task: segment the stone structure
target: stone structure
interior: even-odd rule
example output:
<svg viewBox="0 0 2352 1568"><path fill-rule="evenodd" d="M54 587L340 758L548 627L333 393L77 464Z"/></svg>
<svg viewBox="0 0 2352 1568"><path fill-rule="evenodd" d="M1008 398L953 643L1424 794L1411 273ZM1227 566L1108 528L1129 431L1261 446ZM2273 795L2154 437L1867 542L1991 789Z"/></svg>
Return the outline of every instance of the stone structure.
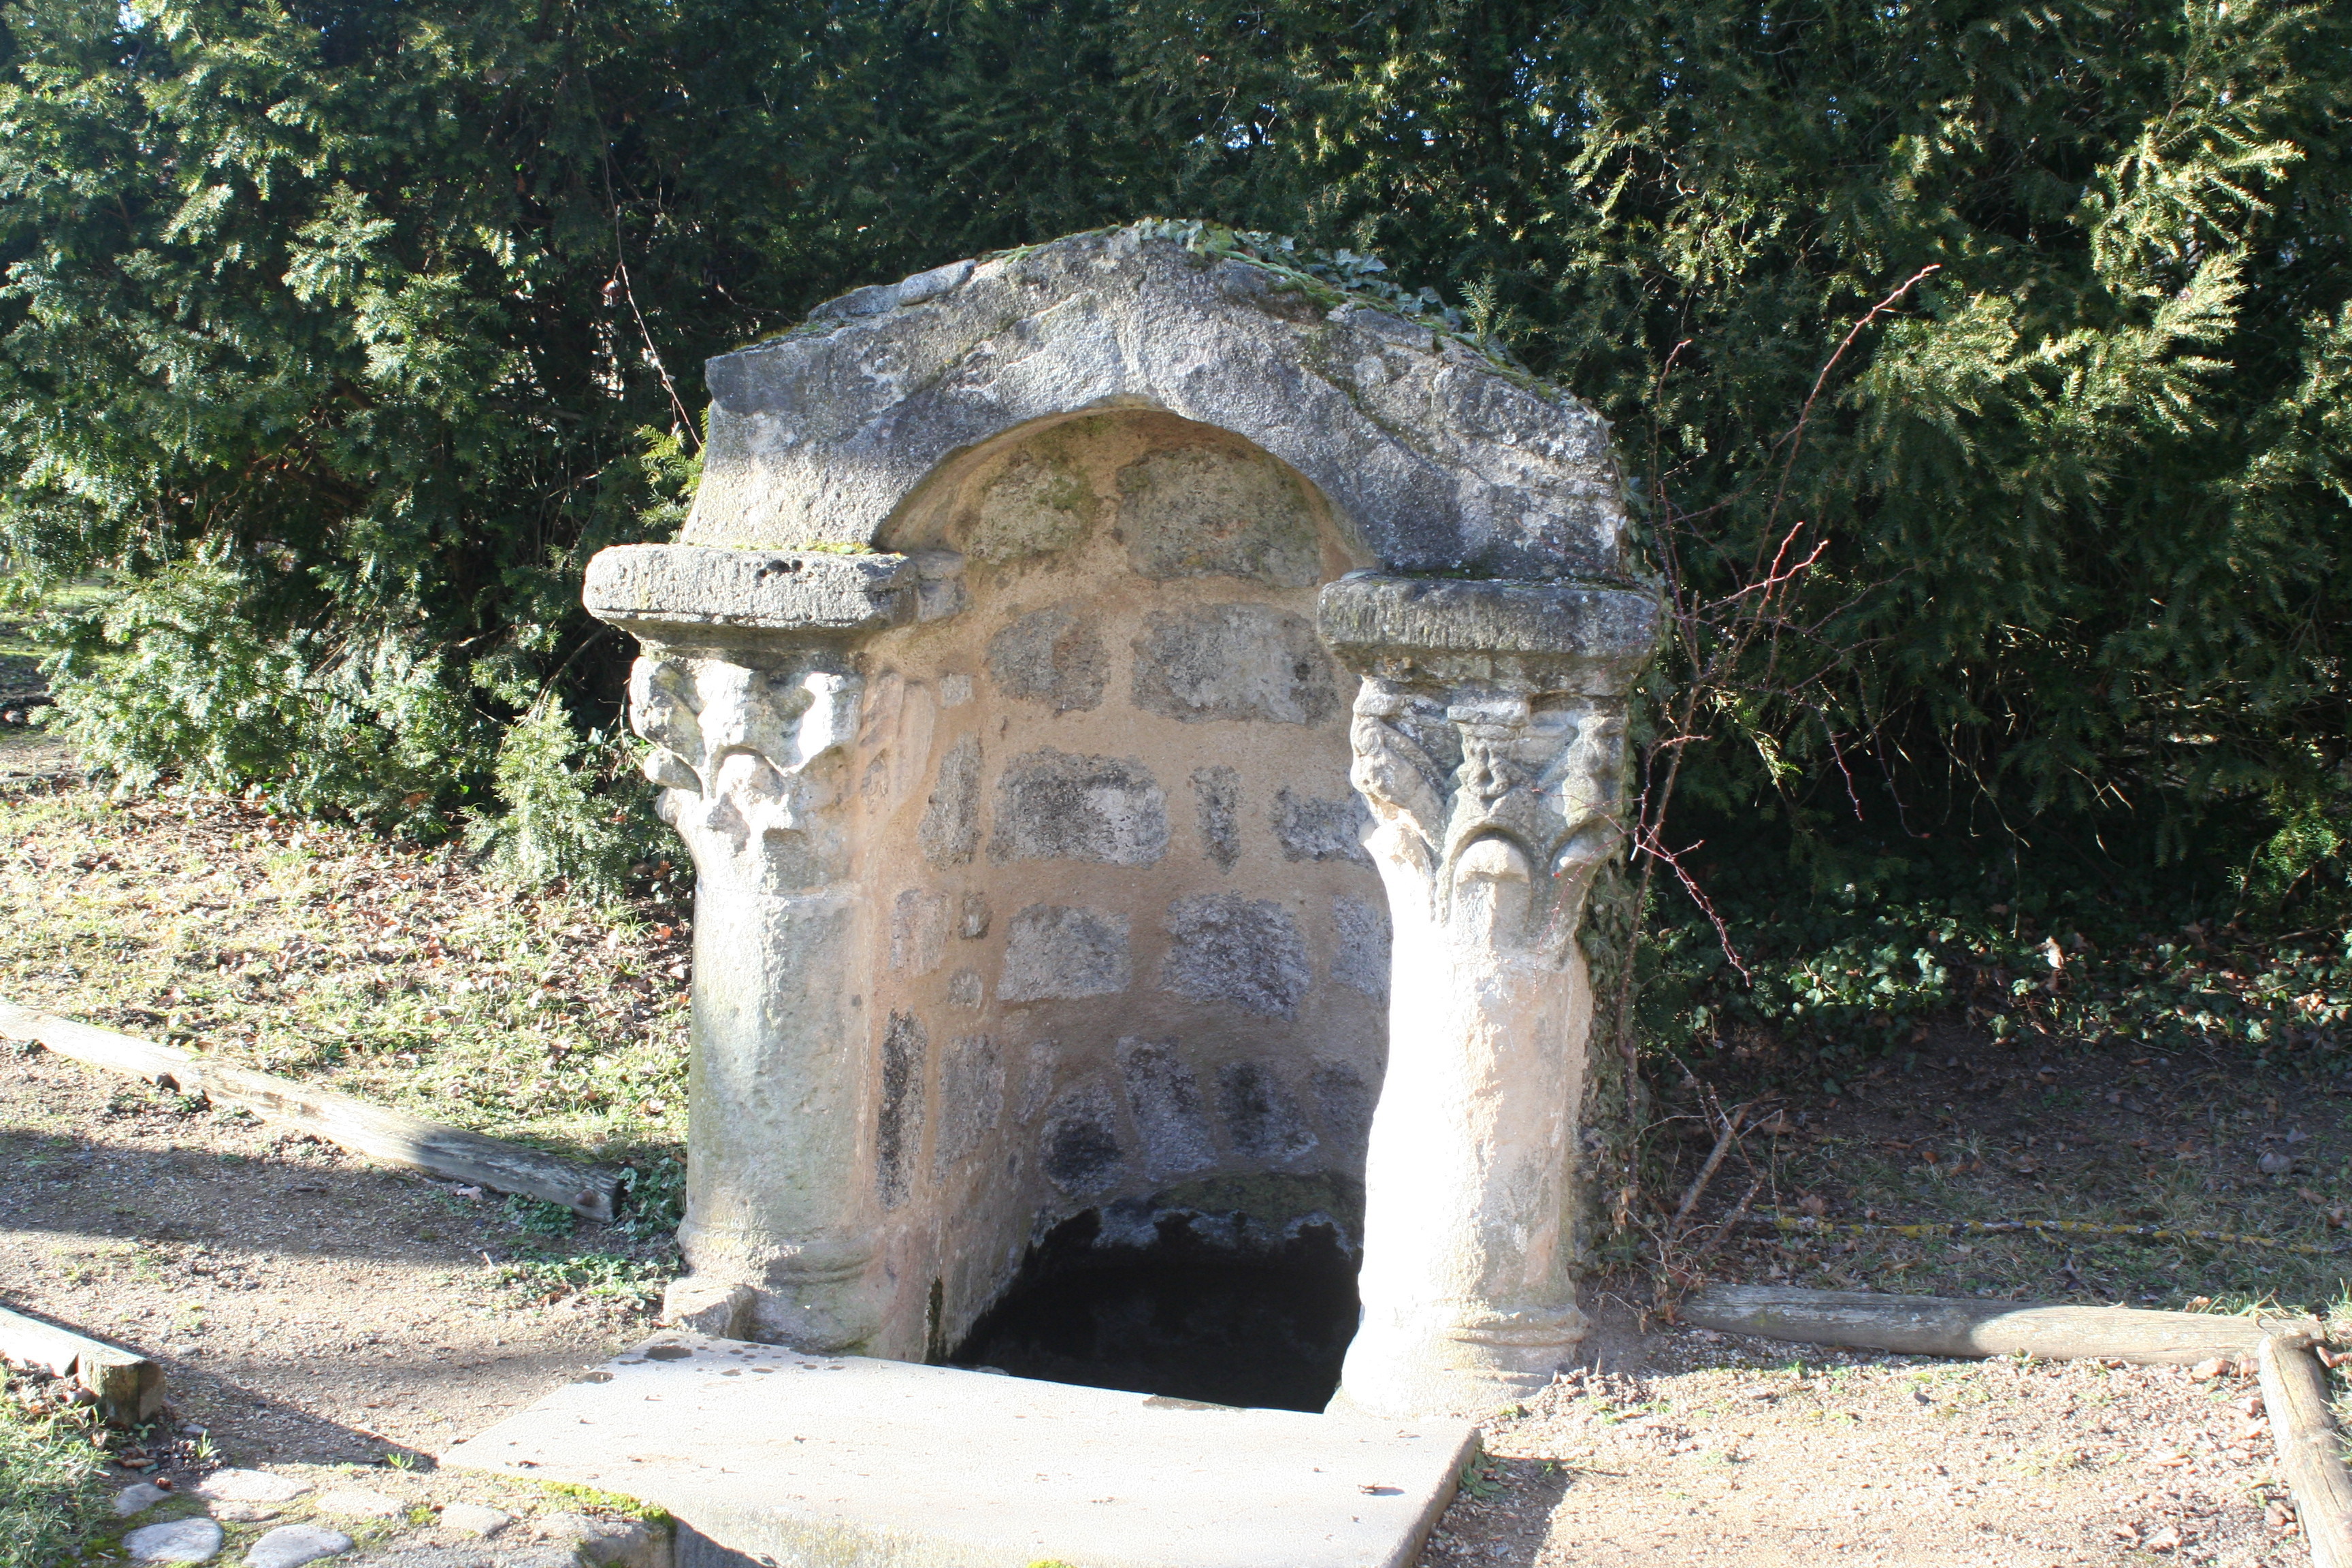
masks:
<svg viewBox="0 0 2352 1568"><path fill-rule="evenodd" d="M1111 1242L1175 1218L1239 1248L1328 1225L1361 1253L1362 1321L1342 1396L1381 1412L1480 1409L1553 1371L1583 1332L1573 1298L1591 991L1576 932L1587 885L1620 842L1622 699L1656 636L1656 603L1630 571L1622 489L1601 420L1449 338L1146 226L946 268L835 300L792 335L711 361L709 449L695 510L677 543L607 550L589 568L589 608L641 639L632 721L656 749L646 768L698 865L691 1148L680 1321L814 1350L933 1360L967 1331L1050 1226L1092 1210Z"/></svg>

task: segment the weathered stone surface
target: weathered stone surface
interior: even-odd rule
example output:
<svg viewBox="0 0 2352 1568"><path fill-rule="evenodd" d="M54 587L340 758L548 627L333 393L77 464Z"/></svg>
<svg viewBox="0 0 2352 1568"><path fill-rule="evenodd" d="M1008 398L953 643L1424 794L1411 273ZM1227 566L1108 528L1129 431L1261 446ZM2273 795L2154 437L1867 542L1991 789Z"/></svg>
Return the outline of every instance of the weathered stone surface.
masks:
<svg viewBox="0 0 2352 1568"><path fill-rule="evenodd" d="M967 891L961 897L958 924L959 938L969 941L985 939L991 927L992 915L990 903L986 894L977 891Z"/></svg>
<svg viewBox="0 0 2352 1568"><path fill-rule="evenodd" d="M1065 753L1049 748L1015 757L1005 768L997 786L996 823L989 851L994 862L1062 858L1126 866L1149 866L1165 854L1169 834L1165 797L1150 771L1134 759Z"/></svg>
<svg viewBox="0 0 2352 1568"><path fill-rule="evenodd" d="M1095 622L1073 605L1064 604L1032 613L1012 623L989 641L986 657L990 677L1009 698L1048 705L1057 712L1092 710L1100 704L1108 676L1108 658Z"/></svg>
<svg viewBox="0 0 2352 1568"><path fill-rule="evenodd" d="M1097 506L1097 498L1080 475L1048 455L1024 454L987 486L965 533L965 551L973 560L992 565L1016 564L1057 555L1083 539L1091 529Z"/></svg>
<svg viewBox="0 0 2352 1568"><path fill-rule="evenodd" d="M1642 588L1569 583L1437 580L1359 573L1326 585L1318 598L1318 631L1336 657L1355 670L1392 679L1452 683L1501 680L1546 690L1600 696L1622 695L1652 655L1662 631L1664 611L1654 593Z"/></svg>
<svg viewBox="0 0 2352 1568"><path fill-rule="evenodd" d="M999 1001L1013 1003L1109 994L1127 990L1131 979L1128 923L1124 915L1052 905L1033 905L1015 913L1008 929L1006 951L997 991Z"/></svg>
<svg viewBox="0 0 2352 1568"><path fill-rule="evenodd" d="M928 1032L914 1015L892 1012L883 1039L882 1099L876 1140L876 1190L886 1210L904 1204L910 1191L914 1163L920 1144L924 1113L924 1085L929 1052Z"/></svg>
<svg viewBox="0 0 2352 1568"><path fill-rule="evenodd" d="M1360 1152L1368 1139L1375 1096L1360 1072L1351 1064L1335 1058L1318 1058L1309 1080L1319 1121L1330 1139L1348 1149Z"/></svg>
<svg viewBox="0 0 2352 1568"><path fill-rule="evenodd" d="M604 1519L572 1512L556 1512L537 1521L534 1532L542 1540L572 1545L580 1562L593 1568L667 1568L669 1558L667 1531L658 1531L642 1521Z"/></svg>
<svg viewBox="0 0 2352 1568"><path fill-rule="evenodd" d="M985 985L978 972L968 968L960 970L950 976L948 987L948 1000L952 1005L975 1010L983 1005L985 998Z"/></svg>
<svg viewBox="0 0 2352 1568"><path fill-rule="evenodd" d="M1152 1178L1163 1180L1204 1170L1215 1163L1215 1151L1197 1079L1178 1053L1175 1042L1127 1037L1119 1040L1117 1054L1133 1121L1142 1140L1143 1163Z"/></svg>
<svg viewBox="0 0 2352 1568"><path fill-rule="evenodd" d="M943 1056L939 1101L941 1112L934 1137L934 1174L942 1180L979 1148L1002 1116L1005 1095L1005 1068L999 1045L989 1037L974 1035L952 1038Z"/></svg>
<svg viewBox="0 0 2352 1568"><path fill-rule="evenodd" d="M889 964L890 970L916 977L937 970L945 954L948 902L945 895L920 889L905 889L898 894L892 906Z"/></svg>
<svg viewBox="0 0 2352 1568"><path fill-rule="evenodd" d="M1218 1107L1232 1148L1246 1158L1274 1162L1295 1160L1314 1149L1318 1142L1296 1099L1275 1075L1256 1062L1224 1063L1216 1074Z"/></svg>
<svg viewBox="0 0 2352 1568"><path fill-rule="evenodd" d="M1276 793L1270 817L1286 861L1338 860L1370 866L1371 859L1362 847L1361 839L1372 822L1360 797L1353 795L1336 800L1315 797L1283 788Z"/></svg>
<svg viewBox="0 0 2352 1568"><path fill-rule="evenodd" d="M1262 604L1234 604L1194 607L1151 616L1135 647L1133 700L1139 708L1188 722L1223 721L1314 724L1334 712L1338 700L1331 667L1308 624L1300 617Z"/></svg>
<svg viewBox="0 0 2352 1568"><path fill-rule="evenodd" d="M1110 1096L1098 1086L1084 1086L1068 1091L1055 1102L1040 1133L1040 1166L1050 1181L1070 1197L1089 1198L1117 1184L1125 1174L1127 1156L1118 1135L1118 1114Z"/></svg>
<svg viewBox="0 0 2352 1568"><path fill-rule="evenodd" d="M1385 909L1364 900L1341 895L1334 898L1333 910L1337 943L1331 965L1331 979L1370 996L1384 997L1389 993L1391 954L1391 925Z"/></svg>
<svg viewBox="0 0 2352 1568"><path fill-rule="evenodd" d="M797 637L840 637L874 631L907 620L914 614L917 574L903 555L845 555L656 544L608 547L591 559L582 594L590 613L656 644L685 645L720 639L736 643Z"/></svg>
<svg viewBox="0 0 2352 1568"><path fill-rule="evenodd" d="M635 1352L606 1363L610 1382L571 1384L444 1456L444 1464L627 1493L667 1509L700 1536L687 1562L709 1563L713 1547L755 1562L840 1568L1012 1568L1053 1562L1115 1568L1409 1568L1474 1449L1475 1429L1459 1420L1399 1422L1206 1405L1134 1394L859 1357L817 1359L777 1347L671 1336L689 1356L659 1362Z"/></svg>
<svg viewBox="0 0 2352 1568"><path fill-rule="evenodd" d="M1059 1041L1046 1039L1034 1042L1026 1048L1021 1089L1015 1114L1024 1122L1032 1121L1045 1107L1055 1089L1062 1056Z"/></svg>
<svg viewBox="0 0 2352 1568"><path fill-rule="evenodd" d="M1241 852L1238 818L1241 789L1239 772L1229 766L1214 765L1196 770L1192 775L1202 856L1228 873L1238 861Z"/></svg>
<svg viewBox="0 0 2352 1568"><path fill-rule="evenodd" d="M248 1468L227 1468L214 1472L192 1489L194 1495L215 1500L260 1503L287 1501L310 1491L310 1485L296 1479Z"/></svg>
<svg viewBox="0 0 2352 1568"><path fill-rule="evenodd" d="M445 1505L439 1511L439 1524L443 1529L483 1539L494 1537L513 1522L513 1516L495 1508L462 1501Z"/></svg>
<svg viewBox="0 0 2352 1568"><path fill-rule="evenodd" d="M1376 310L1324 309L1275 274L1241 259L1205 259L1168 232L1135 228L1078 236L970 267L952 286L890 284L852 298L892 303L821 319L832 330L794 335L709 361L706 374L712 398L703 478L684 538L691 543L766 546L827 541L867 544L908 493L940 464L1019 426L1090 407L1154 407L1242 436L1305 476L1391 569L1548 576L1605 576L1620 570L1628 516L1605 423L1572 399L1534 385L1458 342Z"/></svg>
<svg viewBox="0 0 2352 1568"><path fill-rule="evenodd" d="M656 808L694 850L703 887L771 895L806 889L828 881L847 858L841 833L824 809L833 801L832 771L854 731L862 684L836 649L775 655L724 649L725 656L640 658L632 670L631 721L637 732L655 744L643 771L664 789Z"/></svg>
<svg viewBox="0 0 2352 1568"><path fill-rule="evenodd" d="M137 1514L173 1495L150 1483L142 1482L122 1488L117 1493L112 1502L113 1510L117 1517L128 1518Z"/></svg>
<svg viewBox="0 0 2352 1568"><path fill-rule="evenodd" d="M342 1554L351 1550L354 1542L348 1534L313 1525L289 1524L268 1531L247 1548L242 1561L246 1568L301 1568L302 1564Z"/></svg>
<svg viewBox="0 0 2352 1568"><path fill-rule="evenodd" d="M926 858L935 866L945 868L970 863L978 847L980 837L981 772L982 753L978 740L968 736L956 742L940 761L937 782L919 829L919 840Z"/></svg>
<svg viewBox="0 0 2352 1568"><path fill-rule="evenodd" d="M1119 472L1119 529L1137 573L1152 579L1226 574L1281 587L1305 587L1320 580L1322 563L1315 521L1297 479L1271 460L1218 448L1195 447L1150 454Z"/></svg>
<svg viewBox="0 0 2352 1568"><path fill-rule="evenodd" d="M740 1337L752 1331L756 1295L751 1285L709 1276L690 1274L671 1279L665 1288L660 1321L664 1326L681 1328L718 1337Z"/></svg>
<svg viewBox="0 0 2352 1568"><path fill-rule="evenodd" d="M219 1551L225 1535L220 1525L210 1519L188 1519L141 1527L124 1535L122 1544L133 1561L143 1563L195 1563L208 1561Z"/></svg>
<svg viewBox="0 0 2352 1568"><path fill-rule="evenodd" d="M335 1489L320 1493L314 1500L314 1507L320 1512L333 1517L369 1520L395 1518L405 1510L397 1500L382 1493L362 1489Z"/></svg>
<svg viewBox="0 0 2352 1568"><path fill-rule="evenodd" d="M446 1545L419 1542L412 1538L398 1540L387 1546L372 1548L363 1560L367 1568L579 1568L579 1560L571 1543L521 1544L509 1539L494 1544L477 1542Z"/></svg>
<svg viewBox="0 0 2352 1568"><path fill-rule="evenodd" d="M1312 985L1306 943L1294 918L1280 903L1233 894L1205 894L1180 900L1170 908L1166 925L1171 940L1161 975L1161 988L1198 1000L1228 1002L1259 1016L1292 1016Z"/></svg>

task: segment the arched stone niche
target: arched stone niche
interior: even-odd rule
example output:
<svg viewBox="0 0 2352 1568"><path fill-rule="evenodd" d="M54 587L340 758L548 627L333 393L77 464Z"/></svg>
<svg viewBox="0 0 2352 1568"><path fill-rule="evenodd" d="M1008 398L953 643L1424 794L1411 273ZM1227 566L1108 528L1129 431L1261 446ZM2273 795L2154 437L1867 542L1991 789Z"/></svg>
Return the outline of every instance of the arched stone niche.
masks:
<svg viewBox="0 0 2352 1568"><path fill-rule="evenodd" d="M1201 1236L1245 1250L1274 1248L1303 1224L1328 1226L1350 1251L1359 1244L1364 1140L1385 1053L1388 933L1384 895L1361 841L1370 816L1348 780L1349 680L1314 632L1317 590L1362 562L1311 485L1244 439L1160 412L1106 412L1006 434L940 477L884 532L930 583L930 615L866 643L866 721L852 755L862 885L887 901L888 947L869 1002L882 1026L874 1169L890 1273L940 1289L928 1338L956 1343L1045 1228L1082 1209L1107 1207L1145 1238L1175 1210L1198 1213Z"/></svg>
<svg viewBox="0 0 2352 1568"><path fill-rule="evenodd" d="M955 1343L1056 1219L1090 1208L1138 1227L1188 1214L1244 1247L1317 1225L1363 1248L1364 1325L1349 1357L1345 1395L1380 1410L1467 1408L1547 1378L1585 1331L1573 1293L1589 1157L1590 980L1575 935L1587 886L1618 845L1623 697L1656 635L1655 598L1628 568L1621 490L1602 424L1580 406L1409 321L1314 300L1274 271L1206 256L1147 226L949 268L834 302L792 336L712 362L709 462L681 542L608 550L590 566L587 604L644 643L631 707L663 805L698 867L688 1205L672 1316L717 1331L914 1359Z"/></svg>

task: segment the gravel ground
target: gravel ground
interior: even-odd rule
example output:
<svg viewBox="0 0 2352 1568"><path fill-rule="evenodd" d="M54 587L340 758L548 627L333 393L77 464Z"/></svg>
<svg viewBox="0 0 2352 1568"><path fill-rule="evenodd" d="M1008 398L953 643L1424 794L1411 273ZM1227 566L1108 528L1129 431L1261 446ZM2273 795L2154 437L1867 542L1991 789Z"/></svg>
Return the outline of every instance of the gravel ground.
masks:
<svg viewBox="0 0 2352 1568"><path fill-rule="evenodd" d="M391 1453L429 1455L520 1407L647 1331L635 1299L571 1292L535 1305L548 1249L509 1220L493 1194L468 1197L415 1174L371 1166L331 1146L235 1112L188 1111L176 1100L42 1052L0 1056L0 1299L138 1350L164 1364L178 1420L205 1428L226 1462L372 1462ZM585 1232L564 1245L595 1245Z"/></svg>
<svg viewBox="0 0 2352 1568"><path fill-rule="evenodd" d="M1487 1427L1488 1462L1448 1514L1422 1561L1425 1568L1481 1564L1575 1564L1580 1568L1678 1563L2018 1565L2177 1563L2268 1568L2309 1563L2290 1517L2252 1377L2194 1380L2187 1369L2004 1361L1969 1363L1835 1352L1685 1329L1653 1337L1614 1372L1584 1373Z"/></svg>

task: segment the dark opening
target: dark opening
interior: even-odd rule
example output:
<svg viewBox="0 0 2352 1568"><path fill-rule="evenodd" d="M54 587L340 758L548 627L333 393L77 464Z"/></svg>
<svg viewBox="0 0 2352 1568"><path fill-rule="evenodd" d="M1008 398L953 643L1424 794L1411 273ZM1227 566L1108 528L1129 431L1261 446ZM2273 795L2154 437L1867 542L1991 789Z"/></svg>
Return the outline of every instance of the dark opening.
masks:
<svg viewBox="0 0 2352 1568"><path fill-rule="evenodd" d="M1344 1352L1358 1326L1355 1266L1331 1226L1304 1226L1277 1249L1242 1254L1198 1237L1181 1215L1159 1220L1156 1242L1147 1246L1103 1246L1100 1215L1091 1211L1062 1224L1029 1251L1013 1285L980 1320L949 1360L955 1366L993 1368L1018 1376L1233 1405L1322 1411L1337 1388Z"/></svg>

